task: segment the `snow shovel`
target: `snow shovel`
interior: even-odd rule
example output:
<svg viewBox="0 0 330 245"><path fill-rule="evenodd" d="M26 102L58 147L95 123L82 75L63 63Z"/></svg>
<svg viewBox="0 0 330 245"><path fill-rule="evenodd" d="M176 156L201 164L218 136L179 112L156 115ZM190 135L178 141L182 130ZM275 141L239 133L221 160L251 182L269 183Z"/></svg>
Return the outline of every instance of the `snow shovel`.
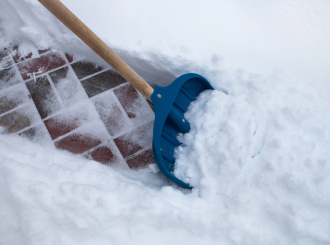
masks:
<svg viewBox="0 0 330 245"><path fill-rule="evenodd" d="M189 184L184 182L173 175L175 159L174 153L176 148L182 144L177 140L178 133L186 133L190 131L190 123L183 117L190 103L196 99L200 92L206 89L213 89L209 82L200 75L192 73L185 74L177 78L169 85L165 87L155 87L155 90L147 83L112 50L99 38L64 5L58 0L38 0L45 7L86 44L103 59L143 95L154 104L155 118L153 132L153 153L156 163L163 174L170 180L184 188L192 188Z"/></svg>

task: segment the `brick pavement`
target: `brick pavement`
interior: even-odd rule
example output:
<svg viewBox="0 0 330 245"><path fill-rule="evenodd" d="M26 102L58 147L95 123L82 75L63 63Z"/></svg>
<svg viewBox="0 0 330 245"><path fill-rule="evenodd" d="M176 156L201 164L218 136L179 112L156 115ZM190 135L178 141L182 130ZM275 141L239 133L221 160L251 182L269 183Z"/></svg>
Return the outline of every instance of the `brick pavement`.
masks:
<svg viewBox="0 0 330 245"><path fill-rule="evenodd" d="M48 50L39 50L37 55L31 53L24 56L18 54L18 46L14 45L0 51L0 124L3 128L3 134L17 134L39 144L52 145L60 149L84 156L104 164L118 163L133 168L140 168L154 162L151 148L154 114L147 102L128 82L117 73L105 66L86 59L78 59L70 54L66 54L60 51Z"/></svg>

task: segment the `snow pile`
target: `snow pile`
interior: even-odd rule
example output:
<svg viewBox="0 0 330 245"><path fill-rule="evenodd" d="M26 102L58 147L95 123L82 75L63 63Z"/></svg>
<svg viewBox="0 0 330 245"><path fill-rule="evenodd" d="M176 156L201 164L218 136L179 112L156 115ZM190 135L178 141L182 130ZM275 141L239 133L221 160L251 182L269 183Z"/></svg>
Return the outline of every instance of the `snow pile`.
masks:
<svg viewBox="0 0 330 245"><path fill-rule="evenodd" d="M0 138L0 183L0 212L1 220L0 225L1 243L6 244L140 244L152 243L165 244L172 242L199 244L203 241L217 242L215 238L222 237L224 231L217 232L217 224L213 227L215 220L209 221L208 204L197 196L197 191L185 196L181 191L168 186L158 188L167 182L156 176L150 170L141 174L152 183L146 185L141 181L126 176L104 165L65 153L35 145L18 138L5 136Z"/></svg>
<svg viewBox="0 0 330 245"><path fill-rule="evenodd" d="M215 174L215 180L223 179L216 176L222 172L231 180L230 174L248 170L253 166L259 166L255 169L265 168L273 171L276 164L289 171L304 166L308 169L312 166L319 167L320 174L324 173L329 155L329 134L328 123L330 119L329 110L330 104L327 97L321 97L314 88L306 87L300 88L299 84L288 77L282 77L251 80L240 76L240 80L236 80L228 95L218 91L206 91L201 94L197 101L193 102L185 116L191 124L191 132L179 137L185 147L179 147L177 153L177 162L176 175L181 178L187 178L186 181L197 187L202 188L211 183L206 180L210 175ZM306 175L305 170L300 175Z"/></svg>
<svg viewBox="0 0 330 245"><path fill-rule="evenodd" d="M176 166L177 174L189 180L196 188L191 191L181 189L169 182L160 174L155 166L143 170L133 171L107 166L46 147L42 147L12 136L0 136L0 143L0 242L6 244L146 244L150 243L159 244L177 243L185 244L326 244L330 242L330 213L329 208L330 202L329 125L329 102L315 93L313 89L298 89L287 85L288 80L277 77L270 79L240 77L233 84L228 95L218 91L205 91L186 114L192 126L191 131L180 138L187 145L180 149Z"/></svg>
<svg viewBox="0 0 330 245"><path fill-rule="evenodd" d="M242 167L248 159L254 157L253 148L253 140L258 127L255 122L256 113L251 105L247 102L243 96L232 96L216 90L208 90L201 93L197 101L193 102L185 116L191 125L191 131L179 137L179 140L184 144L177 149L175 168L175 175L180 179L196 188L200 189L205 192L212 190L216 192L221 185L225 191L228 187L228 181L241 171ZM261 138L264 138L264 134Z"/></svg>
<svg viewBox="0 0 330 245"><path fill-rule="evenodd" d="M224 94L218 91L204 91L197 101L193 102L185 116L191 124L191 131L179 138L184 145L178 148L175 175L198 189L203 200L219 205L219 210L226 210L228 216L232 218L235 225L236 236L232 237L237 244L319 244L330 242L330 213L328 208L330 204L329 123L330 117L329 113L330 105L328 99L320 98L312 89L306 90L288 86L284 80L279 79L273 87L273 81L254 82L236 81L242 88L247 85L249 93ZM253 238L253 233L259 236Z"/></svg>

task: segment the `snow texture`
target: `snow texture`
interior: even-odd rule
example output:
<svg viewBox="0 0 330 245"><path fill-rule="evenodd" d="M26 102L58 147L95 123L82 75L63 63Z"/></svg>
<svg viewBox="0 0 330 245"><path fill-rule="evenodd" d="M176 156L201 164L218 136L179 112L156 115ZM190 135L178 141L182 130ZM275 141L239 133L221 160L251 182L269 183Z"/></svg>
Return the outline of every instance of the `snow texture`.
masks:
<svg viewBox="0 0 330 245"><path fill-rule="evenodd" d="M276 80L278 86L269 93L267 91L272 81L255 82L237 81L236 84L249 85L249 97L244 94L227 95L219 91L206 91L201 94L197 101L192 104L186 115L191 124L191 131L179 138L184 146L177 149L175 175L189 183L200 191L200 197L210 203L216 204L233 219L227 222L234 222L234 235L229 237L238 244L290 244L290 239L294 239L292 244L325 244L330 241L330 213L328 207L330 203L330 195L329 132L325 126L329 119L329 103L311 92L287 86L287 80Z"/></svg>
<svg viewBox="0 0 330 245"><path fill-rule="evenodd" d="M132 129L132 123L123 109L121 109L120 105L116 97L111 90L109 90L96 96L91 99L95 106L95 107L99 114L107 129L111 136L115 137L131 129Z"/></svg>
<svg viewBox="0 0 330 245"><path fill-rule="evenodd" d="M54 83L58 93L63 102L64 106L66 106L67 107L82 101L82 100L87 99L86 93L85 92L80 83L74 74L72 70L68 68L63 68L68 70L66 76L62 78L62 76L60 79L56 79L52 77L52 73L50 73L50 77L51 77ZM56 82L54 82L55 79Z"/></svg>
<svg viewBox="0 0 330 245"><path fill-rule="evenodd" d="M3 89L19 83L22 82L22 79L16 67L12 67L1 70L0 71L0 89Z"/></svg>
<svg viewBox="0 0 330 245"><path fill-rule="evenodd" d="M65 4L109 45L136 58L128 59L136 67L145 62L165 71L154 84L168 84L165 74L176 76L186 72L196 72L206 77L217 90L204 92L185 115L192 125L191 133L179 137L185 145L177 150L176 175L192 184L193 190L183 190L165 179L155 165L135 171L119 166L110 167L43 145L38 145L17 136L0 135L0 244L65 244L252 244L330 244L330 195L329 130L330 4L326 0L262 1L223 0L189 1L158 1L144 0L137 3L131 0L119 1L98 1L62 0ZM81 54L99 62L99 58L42 6L35 0L1 0L0 5L0 48L10 46L11 41L19 44L19 54L37 54L37 50L52 48L75 54ZM95 96L92 100L106 116L115 111L120 116L124 111L116 110L117 99L112 90ZM87 123L77 133L93 136L104 142L110 129L87 117ZM83 104L75 87L67 91L61 89L70 77L59 82L58 92L64 104ZM0 81L0 89L22 82L14 66ZM35 111L29 113L29 104L22 104L21 110L37 128L39 120ZM137 132L135 139L143 149L144 145L139 139L151 137ZM124 136L129 129L117 124L118 129ZM13 64L8 59L0 64L4 67ZM145 70L149 78L155 73ZM74 100L69 100L72 89Z"/></svg>

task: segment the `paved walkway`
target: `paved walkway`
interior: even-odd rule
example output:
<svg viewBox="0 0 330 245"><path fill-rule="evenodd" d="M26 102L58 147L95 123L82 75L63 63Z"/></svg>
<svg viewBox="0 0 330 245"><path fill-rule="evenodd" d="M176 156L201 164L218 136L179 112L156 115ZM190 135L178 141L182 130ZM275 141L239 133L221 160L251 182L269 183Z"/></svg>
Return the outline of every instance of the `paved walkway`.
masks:
<svg viewBox="0 0 330 245"><path fill-rule="evenodd" d="M18 46L12 46L0 51L0 124L3 128L2 133L10 134L14 133L40 144L53 145L59 149L82 155L104 164L118 163L133 168L143 167L150 163L154 163L151 147L154 115L153 111L146 100L124 79L108 67L58 51L48 50L39 50L37 55L28 54L24 56L18 55Z"/></svg>

